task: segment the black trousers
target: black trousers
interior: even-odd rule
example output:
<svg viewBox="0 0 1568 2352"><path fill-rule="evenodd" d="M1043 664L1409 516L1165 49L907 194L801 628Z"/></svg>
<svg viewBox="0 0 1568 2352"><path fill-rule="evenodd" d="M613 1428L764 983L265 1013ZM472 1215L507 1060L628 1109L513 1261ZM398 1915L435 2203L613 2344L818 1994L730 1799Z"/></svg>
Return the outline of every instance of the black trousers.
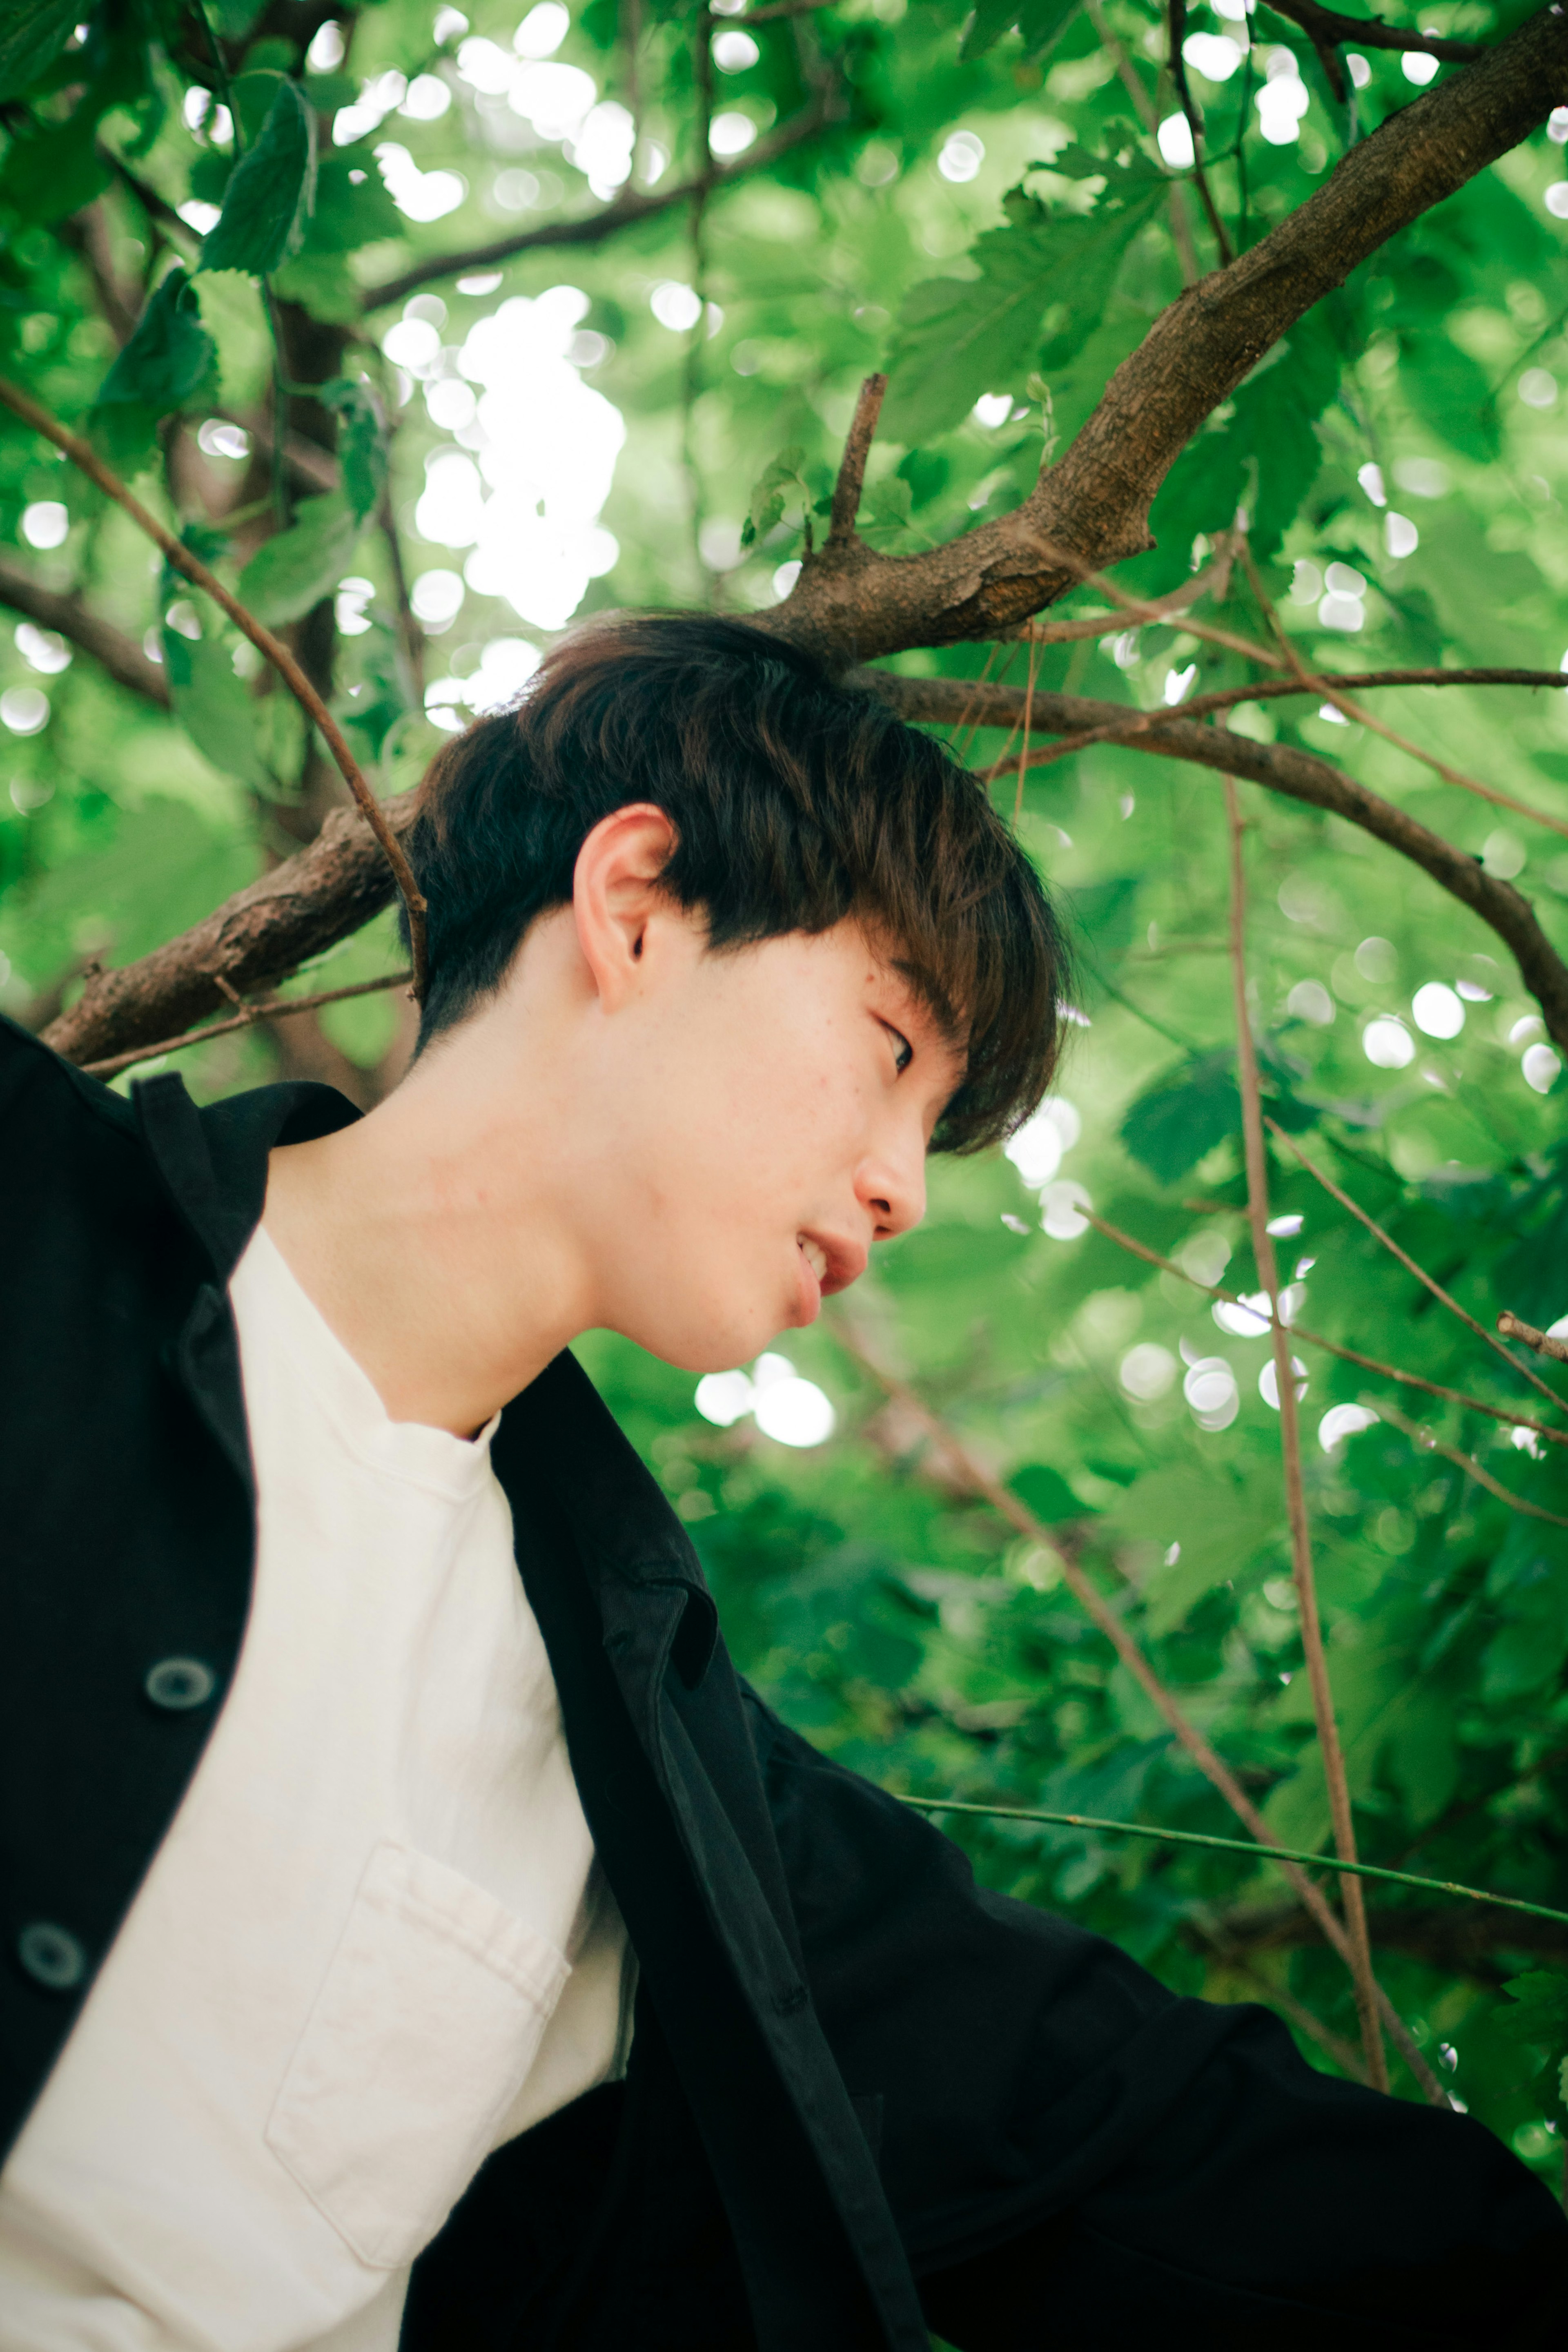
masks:
<svg viewBox="0 0 1568 2352"><path fill-rule="evenodd" d="M1189 2344L1211 2352L1548 2352L1568 2345L1568 2224L1552 2199L1479 2125L1406 2102L1357 2096L1305 2066L1279 2021L1261 2009L1138 2152L1069 2210L1008 2221L996 2240L933 2266L919 2283L933 2334L963 2352L1130 2352ZM749 2352L754 2341L745 2290L715 2184L654 2021L642 2007L628 2082L597 2091L491 2157L443 2232L414 2268L402 2352Z"/></svg>

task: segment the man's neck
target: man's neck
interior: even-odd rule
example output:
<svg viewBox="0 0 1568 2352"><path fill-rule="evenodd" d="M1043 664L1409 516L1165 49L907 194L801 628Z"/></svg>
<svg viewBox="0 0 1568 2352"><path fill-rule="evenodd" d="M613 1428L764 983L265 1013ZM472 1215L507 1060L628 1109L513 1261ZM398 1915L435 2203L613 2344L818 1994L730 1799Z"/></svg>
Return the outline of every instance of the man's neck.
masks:
<svg viewBox="0 0 1568 2352"><path fill-rule="evenodd" d="M376 1388L391 1417L472 1435L591 1320L571 1226L558 1197L559 1175L522 1144L498 1152L494 1136L472 1131L478 1097L449 1057L436 1053L367 1118L333 1134L271 1153L264 1224L298 1280ZM529 1124L535 1140L555 1127L547 1111ZM506 1169L504 1192L496 1185L497 1168Z"/></svg>

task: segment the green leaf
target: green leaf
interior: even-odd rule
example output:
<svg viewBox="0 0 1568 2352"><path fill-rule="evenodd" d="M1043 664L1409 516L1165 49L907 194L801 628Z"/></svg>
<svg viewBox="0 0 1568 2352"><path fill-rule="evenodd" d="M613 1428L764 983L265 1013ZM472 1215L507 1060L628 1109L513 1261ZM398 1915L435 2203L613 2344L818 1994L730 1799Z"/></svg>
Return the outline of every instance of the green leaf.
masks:
<svg viewBox="0 0 1568 2352"><path fill-rule="evenodd" d="M960 46L960 58L967 62L986 54L1006 32L1017 27L1022 37L1025 57L1036 55L1054 38L1076 12L1081 0L978 0Z"/></svg>
<svg viewBox="0 0 1568 2352"><path fill-rule="evenodd" d="M1500 2031L1516 2041L1543 2046L1555 2052L1568 2040L1568 1975L1548 1970L1531 1970L1504 1982L1502 1990L1511 1997L1512 2006L1497 2013L1495 2021Z"/></svg>
<svg viewBox="0 0 1568 2352"><path fill-rule="evenodd" d="M1035 1463L1025 1465L1009 1478L1008 1485L1037 1518L1048 1527L1092 1516L1092 1507L1084 1504L1061 1473L1048 1465Z"/></svg>
<svg viewBox="0 0 1568 2352"><path fill-rule="evenodd" d="M752 489L747 514L741 532L742 545L748 546L766 535L784 518L787 507L799 509L802 515L810 504L811 493L801 474L806 454L800 446L789 446L770 462Z"/></svg>
<svg viewBox="0 0 1568 2352"><path fill-rule="evenodd" d="M1180 1623L1200 1599L1227 1580L1239 1578L1262 1541L1269 1539L1282 1508L1277 1486L1240 1486L1222 1470L1176 1464L1145 1474L1113 1507L1112 1518L1119 1534L1157 1545L1163 1556L1145 1583L1149 1631L1161 1635Z"/></svg>
<svg viewBox="0 0 1568 2352"><path fill-rule="evenodd" d="M257 746L256 703L234 668L230 650L221 640L204 637L194 643L174 629L165 628L162 635L165 665L176 717L198 750L221 772L269 797L277 786Z"/></svg>
<svg viewBox="0 0 1568 2352"><path fill-rule="evenodd" d="M1065 364L1097 327L1130 242L1163 196L1163 180L1122 174L1103 160L1094 166L1112 182L1092 211L1084 215L1048 215L984 233L970 250L978 276L922 280L905 297L888 366L892 381L883 422L889 439L919 442L959 425L982 394L1020 390L1040 359L1047 307L1061 310L1049 343L1051 365Z"/></svg>
<svg viewBox="0 0 1568 2352"><path fill-rule="evenodd" d="M1173 1076L1168 1075L1136 1100L1124 1117L1120 1136L1128 1152L1163 1183L1172 1183L1184 1175L1223 1139L1240 1130L1240 1102L1234 1074L1234 1053L1228 1046L1192 1059Z"/></svg>
<svg viewBox="0 0 1568 2352"><path fill-rule="evenodd" d="M1494 462L1500 455L1501 434L1490 381L1479 363L1440 331L1429 331L1407 342L1400 362L1399 383L1416 415L1462 454L1480 462Z"/></svg>
<svg viewBox="0 0 1568 2352"><path fill-rule="evenodd" d="M110 173L96 150L97 112L83 101L62 126L17 127L0 167L0 198L11 205L25 220L48 225L81 210L107 186Z"/></svg>
<svg viewBox="0 0 1568 2352"><path fill-rule="evenodd" d="M208 272L231 269L259 277L267 275L300 247L313 209L316 180L315 119L295 83L281 81L257 141L237 163L227 186L222 215L204 243L199 268Z"/></svg>
<svg viewBox="0 0 1568 2352"><path fill-rule="evenodd" d="M183 266L174 265L156 288L133 333L105 377L91 415L94 433L121 463L148 447L159 419L216 394L216 345L203 323L197 293Z"/></svg>
<svg viewBox="0 0 1568 2352"><path fill-rule="evenodd" d="M58 55L78 21L79 0L8 0L0 21L0 102L16 100L37 79Z"/></svg>
<svg viewBox="0 0 1568 2352"><path fill-rule="evenodd" d="M338 455L344 496L356 522L363 522L376 506L387 481L388 461L383 422L374 393L367 379L339 378L324 386L319 397L339 418Z"/></svg>
<svg viewBox="0 0 1568 2352"><path fill-rule="evenodd" d="M272 626L300 618L330 593L350 566L361 527L343 493L333 492L313 498L299 508L293 528L265 541L241 572L236 591L241 602L260 620Z"/></svg>
<svg viewBox="0 0 1568 2352"><path fill-rule="evenodd" d="M302 257L328 254L345 254L375 240L401 236L406 226L389 193L380 170L368 156L356 159L355 153L335 151L319 158L314 209L299 249Z"/></svg>

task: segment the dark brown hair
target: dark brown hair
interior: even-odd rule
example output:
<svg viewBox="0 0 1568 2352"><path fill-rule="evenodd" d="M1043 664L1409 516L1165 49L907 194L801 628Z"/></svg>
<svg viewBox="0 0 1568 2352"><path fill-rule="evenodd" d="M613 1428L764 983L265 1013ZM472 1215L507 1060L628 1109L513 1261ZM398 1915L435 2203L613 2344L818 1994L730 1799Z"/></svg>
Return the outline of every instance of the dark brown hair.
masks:
<svg viewBox="0 0 1568 2352"><path fill-rule="evenodd" d="M1032 866L977 781L934 739L903 723L875 693L837 686L811 657L751 625L704 615L663 614L598 617L556 645L514 707L482 717L444 748L428 772L406 847L428 907L430 976L420 1030L422 1048L496 991L533 918L570 900L580 845L600 819L632 801L650 801L669 814L677 837L662 881L680 906L703 910L716 952L799 930L820 934L851 915L862 921L967 1055L966 1074L936 1131L936 1149L974 1150L1010 1132L1039 1103L1057 1059L1067 952L1057 921Z"/></svg>

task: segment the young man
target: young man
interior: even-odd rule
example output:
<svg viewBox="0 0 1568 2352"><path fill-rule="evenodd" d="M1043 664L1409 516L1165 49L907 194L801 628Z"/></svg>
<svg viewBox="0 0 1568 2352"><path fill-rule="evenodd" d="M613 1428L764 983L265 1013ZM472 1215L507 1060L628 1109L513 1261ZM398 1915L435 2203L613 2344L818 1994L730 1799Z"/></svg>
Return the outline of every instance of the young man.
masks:
<svg viewBox="0 0 1568 2352"><path fill-rule="evenodd" d="M1113 1948L1046 1914L979 1892L942 1835L792 1736L734 1676L688 1540L565 1350L601 1325L693 1371L746 1361L921 1217L925 1152L992 1141L1036 1103L1051 1073L1061 949L1037 881L977 787L938 746L738 624L674 617L597 625L554 652L519 709L480 720L433 768L412 850L430 904L432 977L411 1076L365 1119L325 1088L277 1087L196 1111L172 1074L120 1100L10 1028L0 1049L5 1227L0 1615L6 1970L0 2029L0 2347L13 2352L918 2352L932 2327L967 2352L1058 2347L1555 2345L1568 2307L1568 2228L1546 2191L1480 2126L1316 2075L1267 2012L1178 2000Z"/></svg>

